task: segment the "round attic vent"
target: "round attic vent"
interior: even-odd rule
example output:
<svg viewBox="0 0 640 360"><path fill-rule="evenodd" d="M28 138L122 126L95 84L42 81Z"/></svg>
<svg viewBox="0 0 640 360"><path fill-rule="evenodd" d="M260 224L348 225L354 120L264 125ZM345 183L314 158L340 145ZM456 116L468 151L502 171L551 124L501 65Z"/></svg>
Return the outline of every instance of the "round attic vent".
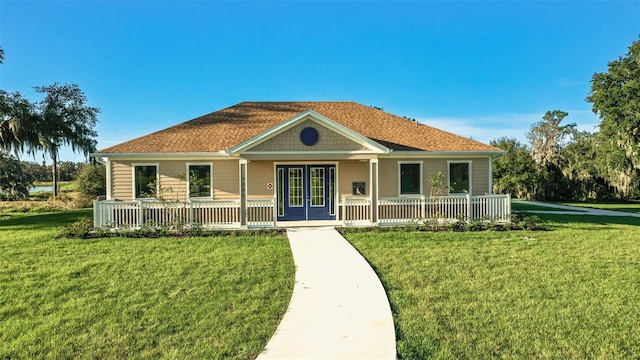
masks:
<svg viewBox="0 0 640 360"><path fill-rule="evenodd" d="M303 144L307 146L312 146L314 145L318 142L319 138L319 133L316 128L310 127L305 127L300 133L300 139Z"/></svg>

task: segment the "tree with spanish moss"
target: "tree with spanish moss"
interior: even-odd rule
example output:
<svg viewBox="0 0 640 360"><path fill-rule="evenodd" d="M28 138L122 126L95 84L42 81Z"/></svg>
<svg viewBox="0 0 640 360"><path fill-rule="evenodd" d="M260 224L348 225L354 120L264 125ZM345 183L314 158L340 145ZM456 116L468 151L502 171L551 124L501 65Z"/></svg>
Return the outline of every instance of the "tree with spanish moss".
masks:
<svg viewBox="0 0 640 360"><path fill-rule="evenodd" d="M38 148L48 154L52 161L52 172L54 197L58 195L59 188L58 183L58 165L60 148L65 145L70 146L74 152L78 152L87 156L96 149L97 141L96 142L97 133L95 129L97 122L97 115L100 109L86 105L86 97L77 84L68 84L60 85L56 82L52 85L35 88L37 92L45 94L45 98L36 104L36 123L40 126L38 131L40 139Z"/></svg>
<svg viewBox="0 0 640 360"><path fill-rule="evenodd" d="M634 184L640 177L640 40L635 40L630 47L626 55L608 63L607 71L600 73L596 73L592 76L590 93L586 100L592 103L592 109L600 118L599 144L604 150L606 176L615 187L625 195L630 195L634 188Z"/></svg>
<svg viewBox="0 0 640 360"><path fill-rule="evenodd" d="M541 186L536 195L537 198L547 200L567 200L570 196L570 186L563 175L562 170L564 158L563 153L566 143L575 132L576 124L572 123L562 126L562 122L569 113L558 110L546 111L542 121L533 124L527 136L529 140L531 148L531 155L539 167L538 171L541 176Z"/></svg>

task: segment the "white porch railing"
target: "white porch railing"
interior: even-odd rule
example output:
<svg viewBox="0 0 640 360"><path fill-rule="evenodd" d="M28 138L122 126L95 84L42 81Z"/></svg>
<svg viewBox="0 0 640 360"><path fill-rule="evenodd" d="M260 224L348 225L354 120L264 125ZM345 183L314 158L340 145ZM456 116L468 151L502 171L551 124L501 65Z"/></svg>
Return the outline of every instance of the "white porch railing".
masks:
<svg viewBox="0 0 640 360"><path fill-rule="evenodd" d="M248 200L248 206L247 221L249 227L259 227L263 228L274 227L276 226L276 219L275 214L274 200L268 199L262 200Z"/></svg>
<svg viewBox="0 0 640 360"><path fill-rule="evenodd" d="M94 227L101 227L130 228L137 228L141 226L142 220L142 213L140 210L141 206L140 201L94 201L93 211L94 215Z"/></svg>
<svg viewBox="0 0 640 360"><path fill-rule="evenodd" d="M468 194L463 196L421 197L391 197L379 198L377 209L372 209L372 199L360 197L342 197L339 218L345 226L373 225L374 222L381 225L403 225L419 219L459 219L469 221L484 218L501 222L508 222L510 218L511 208L509 195L490 195L472 196ZM143 226L200 226L210 228L242 228L242 216L241 201L235 200L192 199L183 202L150 200L134 201L94 201L94 227L139 228ZM255 199L247 201L246 218L246 228L271 228L277 225L274 199Z"/></svg>
<svg viewBox="0 0 640 360"><path fill-rule="evenodd" d="M429 197L424 196L416 197L387 197L378 199L377 223L381 225L402 225L418 219L444 219L448 220L457 219L470 221L483 218L501 222L509 222L511 210L509 195L487 195L473 196L468 194L459 196L451 196ZM342 202L342 216L344 226L372 224L372 216L370 206L371 200L367 198L343 197Z"/></svg>
<svg viewBox="0 0 640 360"><path fill-rule="evenodd" d="M371 224L371 199L367 198L349 197L343 197L342 200L341 213L341 217L343 221L343 226L347 227L348 226L367 225Z"/></svg>
<svg viewBox="0 0 640 360"><path fill-rule="evenodd" d="M185 206L189 206L191 223L192 224L204 227L239 228L241 226L240 215L240 200L221 200L199 199L193 199L185 202Z"/></svg>
<svg viewBox="0 0 640 360"><path fill-rule="evenodd" d="M425 217L424 206L425 197L397 197L395 198L379 198L378 217L378 223L389 224L396 224L398 225L405 224L415 219L423 218Z"/></svg>
<svg viewBox="0 0 640 360"><path fill-rule="evenodd" d="M124 201L94 201L94 227L139 228L143 226L155 226L162 225L179 227L189 225L194 225L211 228L241 228L241 205L239 200L190 199L186 201L166 201L150 200ZM269 199L264 200L248 200L247 227L275 227L275 220L273 216L274 201Z"/></svg>
<svg viewBox="0 0 640 360"><path fill-rule="evenodd" d="M511 199L509 194L505 195L487 195L475 197L472 197L472 210L473 218L488 218L494 221L503 222L509 222L511 213Z"/></svg>

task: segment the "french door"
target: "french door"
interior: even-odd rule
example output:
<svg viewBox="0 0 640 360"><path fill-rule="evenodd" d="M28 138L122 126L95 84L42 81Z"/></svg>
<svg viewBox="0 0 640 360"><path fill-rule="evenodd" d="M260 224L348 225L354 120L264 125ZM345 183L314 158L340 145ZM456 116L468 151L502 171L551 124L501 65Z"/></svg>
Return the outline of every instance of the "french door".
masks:
<svg viewBox="0 0 640 360"><path fill-rule="evenodd" d="M336 191L335 187L336 179L336 170L335 165L276 165L276 181L278 221L323 220L336 220Z"/></svg>

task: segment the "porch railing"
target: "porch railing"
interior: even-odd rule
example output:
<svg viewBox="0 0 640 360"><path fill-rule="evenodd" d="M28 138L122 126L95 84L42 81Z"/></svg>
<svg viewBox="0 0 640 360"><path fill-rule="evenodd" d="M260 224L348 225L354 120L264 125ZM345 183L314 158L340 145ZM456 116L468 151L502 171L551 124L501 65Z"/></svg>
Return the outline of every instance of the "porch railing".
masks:
<svg viewBox="0 0 640 360"><path fill-rule="evenodd" d="M349 197L342 197L341 213L341 217L343 221L343 226L349 226L366 225L371 224L371 199L367 198Z"/></svg>
<svg viewBox="0 0 640 360"><path fill-rule="evenodd" d="M201 226L207 228L241 228L240 200L233 200L190 199L186 201L166 201L148 200L126 201L94 201L94 227L129 228L139 228L143 226ZM275 220L273 216L274 201L270 199L264 200L248 200L247 227L275 227Z"/></svg>
<svg viewBox="0 0 640 360"><path fill-rule="evenodd" d="M275 207L274 208L275 201L271 199L265 199L263 200L248 200L248 211L247 215L248 227L259 227L263 228L274 227L276 226Z"/></svg>
<svg viewBox="0 0 640 360"><path fill-rule="evenodd" d="M510 218L511 208L509 195L490 195L472 196L468 194L459 196L425 197L389 197L379 198L377 209L373 209L371 198L343 196L340 206L339 218L345 226L372 225L374 222L381 225L400 225L421 219L457 219L470 221L484 218L501 222L508 222ZM99 227L128 228L139 228L143 226L201 226L207 228L242 228L242 219L241 202L237 200L192 199L187 201L165 201L150 200L128 201L94 201L94 226ZM246 228L261 228L276 227L275 199L254 199L247 201Z"/></svg>
<svg viewBox="0 0 640 360"><path fill-rule="evenodd" d="M378 199L377 223L381 225L399 225L406 224L412 221L426 218L450 220L457 219L469 221L480 219L486 219L501 222L509 222L511 210L510 201L510 195L495 195L491 194L476 196L467 194L462 196L418 197L386 197ZM371 200L367 198L343 197L342 203L343 226L365 225L372 224L373 215L370 206Z"/></svg>

